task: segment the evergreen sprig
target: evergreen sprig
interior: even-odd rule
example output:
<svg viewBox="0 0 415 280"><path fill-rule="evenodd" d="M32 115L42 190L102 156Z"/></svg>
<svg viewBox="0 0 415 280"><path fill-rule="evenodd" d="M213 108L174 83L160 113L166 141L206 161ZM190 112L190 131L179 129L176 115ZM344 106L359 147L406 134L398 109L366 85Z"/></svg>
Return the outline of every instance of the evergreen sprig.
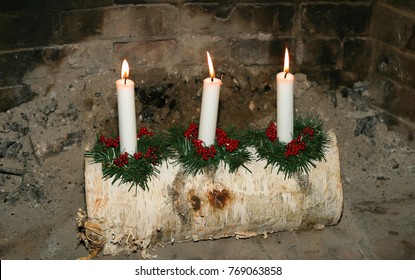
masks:
<svg viewBox="0 0 415 280"><path fill-rule="evenodd" d="M217 170L221 161L231 174L236 171L241 167L243 167L249 170L246 165L248 163L252 160L252 155L247 149L247 142L241 139L244 134L232 128L226 130L225 134L228 138L237 142L235 149L231 151L227 150L227 144L219 145L217 139L215 141L215 145L213 147L204 147L203 143L197 141L197 137L185 137L185 132L190 130L191 124L195 128L195 123L191 123L187 128L181 125L174 125L168 132L168 146L171 146L174 161L182 165L184 169L185 174L190 175L194 175L209 170ZM208 154L204 158L203 154L204 148ZM213 151L209 153L211 148Z"/></svg>
<svg viewBox="0 0 415 280"><path fill-rule="evenodd" d="M261 129L257 130L251 129L247 132L247 142L257 150L258 160L266 160L266 166L271 165L273 168L278 167L278 173L282 172L287 179L298 173L308 173L312 167L315 167L315 162L325 160L325 153L329 140L328 134L323 130L321 121L316 117L311 117L307 118L295 118L294 124L293 140L289 143L283 143L279 141L273 141L272 137L267 134L267 129Z"/></svg>
<svg viewBox="0 0 415 280"><path fill-rule="evenodd" d="M121 184L131 184L129 191L133 186L138 186L145 190L148 189L148 182L151 177L159 174L158 166L169 157L169 149L165 146L166 142L163 134L155 133L140 136L137 140L137 152L133 155L129 155L125 153L121 153L118 144L120 138L110 138L106 139L103 136L97 137L96 143L92 149L84 154L86 157L91 158L93 162L102 164L103 179L113 178L112 184L119 180Z"/></svg>

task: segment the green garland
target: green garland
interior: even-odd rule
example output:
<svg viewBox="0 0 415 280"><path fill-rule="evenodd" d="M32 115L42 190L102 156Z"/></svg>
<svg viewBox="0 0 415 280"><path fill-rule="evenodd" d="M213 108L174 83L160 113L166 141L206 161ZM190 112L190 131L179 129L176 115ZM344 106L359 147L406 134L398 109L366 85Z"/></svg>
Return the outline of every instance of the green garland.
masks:
<svg viewBox="0 0 415 280"><path fill-rule="evenodd" d="M201 173L205 170L216 170L222 161L231 174L240 168L238 167L243 167L249 170L246 166L252 159L252 155L247 149L247 142L241 141L244 137L244 133L232 128L225 131L219 128L216 129L216 139L215 144L209 147L205 147L202 142L197 138L198 126L194 123L190 123L187 129L182 126L176 125L169 130L168 144L172 149L175 162L180 164L184 167L184 172L188 175L195 175Z"/></svg>
<svg viewBox="0 0 415 280"><path fill-rule="evenodd" d="M276 125L271 121L267 129L255 130L250 130L246 135L248 143L256 149L258 158L267 162L266 166L278 167L278 173L282 172L287 179L298 173L308 173L312 167L315 167L315 162L325 160L325 153L329 140L328 134L323 130L321 121L315 116L310 118L295 118L294 123L293 141L285 144L276 140Z"/></svg>
<svg viewBox="0 0 415 280"><path fill-rule="evenodd" d="M329 140L328 134L323 130L321 121L316 117L309 118L295 118L293 140L286 144L278 141L276 123L271 121L266 129L250 129L243 131L232 128L225 130L217 127L215 144L207 147L198 138L198 127L196 123L191 123L186 127L179 125L174 126L164 133L154 133L145 128L141 128L137 136L137 151L133 156L126 153L120 153L119 144L119 138L106 138L102 135L98 136L94 148L85 153L86 157L92 158L94 163L102 163L103 179L113 178L112 184L118 180L122 183L131 183L131 187L139 186L143 189L148 189L148 182L152 176L159 174L158 166L164 161L170 159L177 164L181 164L186 175L194 175L209 170L216 170L222 162L231 174L242 167L248 170L247 165L254 158L248 147L255 148L258 160L265 160L267 166L278 167L277 173L282 172L288 179L299 172L308 173L317 161L325 160L325 153Z"/></svg>
<svg viewBox="0 0 415 280"><path fill-rule="evenodd" d="M119 143L119 137L107 138L101 134L97 139L93 149L85 153L86 157L91 158L94 163L102 163L103 179L113 178L112 183L114 183L118 180L122 183L131 184L130 189L134 186L139 186L143 189L148 189L147 183L152 176L156 176L160 172L157 168L160 164L170 156L170 150L166 145L167 143L164 138L164 135L151 132L145 128L141 128L137 136L137 152L132 155L120 152Z"/></svg>

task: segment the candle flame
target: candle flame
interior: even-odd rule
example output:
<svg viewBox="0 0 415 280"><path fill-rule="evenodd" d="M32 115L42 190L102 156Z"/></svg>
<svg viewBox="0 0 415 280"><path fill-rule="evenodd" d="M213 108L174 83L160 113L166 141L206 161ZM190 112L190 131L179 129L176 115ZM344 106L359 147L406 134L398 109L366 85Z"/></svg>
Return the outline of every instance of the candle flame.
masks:
<svg viewBox="0 0 415 280"><path fill-rule="evenodd" d="M288 50L286 46L285 52L284 65L284 69L283 71L287 73L289 72L289 59Z"/></svg>
<svg viewBox="0 0 415 280"><path fill-rule="evenodd" d="M212 61L210 56L209 52L207 52L207 56L209 68L210 77L213 79L215 76L215 74Z"/></svg>
<svg viewBox="0 0 415 280"><path fill-rule="evenodd" d="M121 79L127 79L129 75L129 67L128 63L125 58L122 64L121 77Z"/></svg>

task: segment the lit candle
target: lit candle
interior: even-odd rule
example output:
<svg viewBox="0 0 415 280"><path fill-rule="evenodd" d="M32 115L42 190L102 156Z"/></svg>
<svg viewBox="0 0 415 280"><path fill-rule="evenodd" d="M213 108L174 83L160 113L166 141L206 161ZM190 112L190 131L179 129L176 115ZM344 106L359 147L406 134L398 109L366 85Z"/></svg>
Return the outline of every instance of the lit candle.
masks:
<svg viewBox="0 0 415 280"><path fill-rule="evenodd" d="M210 78L204 79L203 84L202 104L201 106L200 121L199 125L198 138L203 141L205 146L209 146L214 144L214 142L216 131L217 120L219 101L221 83L221 79L215 78L215 74L212 61L210 56L207 51L208 66L209 65Z"/></svg>
<svg viewBox="0 0 415 280"><path fill-rule="evenodd" d="M294 76L289 73L289 58L288 51L287 47L285 51L284 66L284 71L277 74L276 78L277 86L277 133L279 141L287 143L292 140L293 130L293 111L294 105L293 98L293 94Z"/></svg>
<svg viewBox="0 0 415 280"><path fill-rule="evenodd" d="M126 60L124 60L122 66L121 77L122 78L116 81L117 95L118 111L119 129L120 145L120 149L121 153L126 152L132 155L136 152L137 142L136 122L135 105L134 82L128 78L129 74L129 68L128 64Z"/></svg>

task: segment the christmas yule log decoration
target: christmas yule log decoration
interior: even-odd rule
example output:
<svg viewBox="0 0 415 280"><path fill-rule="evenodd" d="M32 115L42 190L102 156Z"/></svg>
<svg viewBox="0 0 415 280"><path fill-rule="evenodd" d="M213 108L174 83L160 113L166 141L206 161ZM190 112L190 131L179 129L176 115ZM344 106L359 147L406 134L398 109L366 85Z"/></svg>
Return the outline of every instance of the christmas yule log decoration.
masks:
<svg viewBox="0 0 415 280"><path fill-rule="evenodd" d="M326 133L317 118L295 119L293 140L284 144L277 140L275 123L271 122L266 129L243 131L217 129L215 143L207 148L197 138L198 124L192 123L184 127L174 127L166 133L155 133L140 129L137 145L138 152L132 155L116 152L116 138L99 137L93 149L87 153L85 179L87 210L89 219L100 226L103 232L104 254L116 254L122 251L144 250L149 246L155 246L169 243L223 238L232 236L242 238L279 231L308 228L320 228L338 223L342 212L343 198L337 142L334 132ZM146 172L128 170L137 163L148 168ZM135 178L139 173L143 177Z"/></svg>

